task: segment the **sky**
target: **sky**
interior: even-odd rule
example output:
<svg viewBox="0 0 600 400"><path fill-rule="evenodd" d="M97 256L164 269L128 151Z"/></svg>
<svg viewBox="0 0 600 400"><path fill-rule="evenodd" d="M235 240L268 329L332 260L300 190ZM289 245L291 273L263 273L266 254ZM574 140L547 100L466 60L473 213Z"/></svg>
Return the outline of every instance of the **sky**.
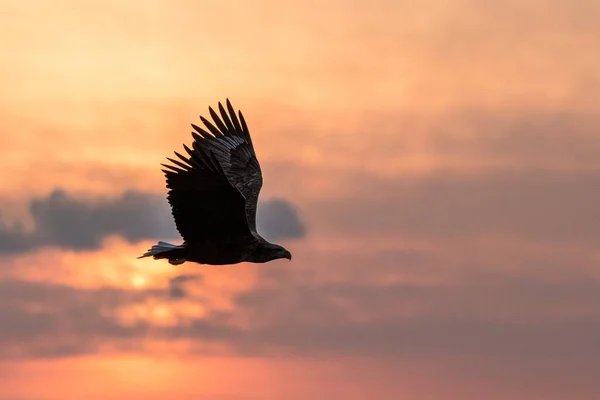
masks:
<svg viewBox="0 0 600 400"><path fill-rule="evenodd" d="M600 395L600 109L599 2L458 0L325 2L264 0L229 2L189 1L7 1L0 3L0 215L0 400L327 399L474 400L597 399ZM180 241L170 214L160 163L191 141L190 125L227 98L244 113L265 177L258 212L258 231L291 251L294 259L219 267L187 263L179 266L137 257L158 240Z"/></svg>

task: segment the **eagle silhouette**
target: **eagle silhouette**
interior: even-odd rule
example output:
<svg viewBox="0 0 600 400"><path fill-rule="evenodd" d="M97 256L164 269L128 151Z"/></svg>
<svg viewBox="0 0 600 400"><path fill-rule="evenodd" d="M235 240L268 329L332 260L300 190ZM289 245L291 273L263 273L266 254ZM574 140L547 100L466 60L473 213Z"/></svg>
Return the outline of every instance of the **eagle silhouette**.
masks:
<svg viewBox="0 0 600 400"><path fill-rule="evenodd" d="M239 110L238 116L227 98L227 111L219 101L218 107L219 115L209 106L213 124L201 115L200 119L207 129L192 124L194 141L191 149L183 144L189 158L174 151L178 159L167 158L173 165L162 164L169 192L167 197L177 229L184 241L180 246L160 241L139 258L151 256L155 259L167 259L170 264L178 265L188 261L202 264L223 265L245 262L262 263L281 258L291 259L291 253L282 246L268 242L257 233L256 222L257 203L263 180L262 173L245 119Z"/></svg>

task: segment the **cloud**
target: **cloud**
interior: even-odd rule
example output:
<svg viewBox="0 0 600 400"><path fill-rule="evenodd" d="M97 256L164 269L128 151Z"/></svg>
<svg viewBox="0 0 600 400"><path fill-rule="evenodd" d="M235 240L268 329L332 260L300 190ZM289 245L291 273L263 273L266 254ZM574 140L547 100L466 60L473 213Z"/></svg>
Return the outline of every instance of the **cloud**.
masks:
<svg viewBox="0 0 600 400"><path fill-rule="evenodd" d="M27 230L20 224L8 225L0 220L0 253L9 254L22 253L46 246L53 246L65 249L82 250L91 250L98 249L106 237L117 234L131 243L151 239L166 239L179 237L167 202L162 195L136 191L127 191L120 195L112 198L78 198L62 190L55 190L47 196L36 198L29 202L29 209L33 222L33 230ZM265 234L276 239L294 237L302 237L305 233L303 224L299 220L292 205L283 200L264 201L259 204L260 219L264 219L263 227Z"/></svg>
<svg viewBox="0 0 600 400"><path fill-rule="evenodd" d="M187 296L187 292L185 290L185 284L189 282L198 281L202 281L202 276L198 274L185 274L183 275L179 275L169 280L169 294L171 298L175 299L180 298L184 298Z"/></svg>
<svg viewBox="0 0 600 400"><path fill-rule="evenodd" d="M354 185L348 196L351 200L316 201L303 205L313 230L324 230L341 234L371 233L404 235L434 239L502 237L543 242L573 242L593 243L600 239L600 208L596 206L600 201L600 181L596 172L563 172L548 170L493 170L478 172L449 172L442 171L425 175L385 178L372 174L357 174L353 177Z"/></svg>
<svg viewBox="0 0 600 400"><path fill-rule="evenodd" d="M487 371L485 365L517 365L524 370L550 368L567 379L582 371L592 371L600 356L600 284L565 256L547 255L558 263L564 275L559 278L544 270L542 261L503 259L498 249L485 257L505 262L493 270L487 269L486 261L465 254L458 264L427 250L416 254L399 250L329 258L317 257L292 269L270 264L261 265L256 285L238 292L231 300L233 307L221 308L204 298L209 281L189 272L165 281L165 288L157 290L88 289L38 282L0 280L0 357L43 358L95 353L116 347L125 351L140 351L148 340L156 339L164 343L188 343L186 354L218 351L236 355L267 357L362 357L380 362L430 359L454 364L466 360L469 366L482 365L478 372ZM136 315L151 315L155 304L174 313L186 303L202 306L202 315L190 314L165 325L151 319L122 320L122 310L134 310ZM421 267L434 276L435 281L419 282L418 271ZM450 280L447 273L458 269ZM538 273L526 276L533 269Z"/></svg>
<svg viewBox="0 0 600 400"><path fill-rule="evenodd" d="M110 288L79 288L66 285L14 279L0 279L0 318L3 322L0 326L0 358L52 358L97 353L108 347L117 348L124 351L140 350L146 339L174 340L183 336L194 339L199 345L204 343L230 341L242 333L238 328L231 327L221 321L219 312L212 312L205 320L197 319L169 330L146 314L140 316L135 310L152 308L152 304L165 305L175 311L176 301L181 298L176 294L173 298L172 288L187 282L201 283L200 276L184 275L172 279L167 290L161 289L134 290ZM196 298L199 305L204 302ZM181 336L178 331L186 333Z"/></svg>
<svg viewBox="0 0 600 400"><path fill-rule="evenodd" d="M191 339L201 348L205 343L220 342L241 354L325 354L400 357L469 357L528 365L550 363L559 355L566 368L580 361L590 365L599 358L597 339L600 335L600 287L598 280L586 274L582 259L576 262L566 253L549 255L544 259L506 258L501 248L493 248L482 256L474 240L471 247L443 257L433 251L394 250L367 252L354 242L355 252L346 256L312 255L310 247L302 248L297 271L268 265L262 266L257 286L237 294L233 300L235 307L226 311L211 309L209 304L202 318L193 316L183 323L167 326L152 325L149 321L126 326L113 316L116 309L157 297L171 308L183 299L195 302L202 291L188 290L207 283L192 272L170 279L165 290L156 292L78 289L64 286L0 280L0 319L6 322L0 330L0 339L4 351L34 357L96 352L98 343L114 341L132 346L142 338ZM434 240L452 238L477 239L501 236L545 242L594 243L600 236L597 225L600 186L593 172L562 172L543 170L516 171L448 172L388 179L365 173L354 175L355 191L348 196L353 200L307 201L301 206L312 227L352 240L353 233L423 236ZM58 232L63 219L76 214L79 225L70 221L59 245L90 243L77 237L77 228L87 220L100 221L99 215L117 215L125 225L136 207L144 208L139 192L110 200L76 200L64 193L55 193L49 198L32 202L32 214L38 232ZM297 213L280 201L263 204L265 232L272 223L271 232L281 237L302 236ZM105 224L99 232L117 232L127 238L144 231L128 226ZM14 244L29 234L24 228L12 227Z"/></svg>
<svg viewBox="0 0 600 400"><path fill-rule="evenodd" d="M493 111L475 108L456 110L438 115L434 123L423 121L417 123L417 128L421 128L431 150L441 157L467 157L478 162L486 162L490 165L499 165L521 168L525 167L570 170L600 168L600 163L596 155L600 149L600 140L596 133L600 125L600 116L595 112L572 110L551 111L539 110L497 110ZM405 121L401 119L395 121L399 128Z"/></svg>
<svg viewBox="0 0 600 400"><path fill-rule="evenodd" d="M0 328L0 354L4 357L57 357L95 352L99 346L111 341L129 340L133 343L147 331L148 327L142 323L126 326L119 323L111 314L122 305L142 300L147 297L161 295L160 291L137 292L114 289L80 289L64 285L9 279L0 280L0 319L4 321Z"/></svg>
<svg viewBox="0 0 600 400"><path fill-rule="evenodd" d="M238 296L236 313L253 317L250 328L230 340L240 353L257 355L274 354L452 358L469 357L508 362L518 361L524 365L553 363L559 353L564 366L586 361L591 366L600 356L597 344L600 333L600 284L584 277L565 283L555 283L542 279L497 277L491 274L488 280L443 285L389 284L373 284L357 282L335 283L306 282L299 273L283 272L280 268L273 279L264 276L264 283ZM202 332L188 331L189 335L202 337Z"/></svg>
<svg viewBox="0 0 600 400"><path fill-rule="evenodd" d="M176 232L168 219L169 214L165 200L158 195L132 191L128 191L117 197L111 198L77 198L62 190L55 190L47 196L33 199L29 203L29 210L34 223L33 230L27 231L17 225L10 227L3 225L0 231L0 251L6 254L23 252L46 246L54 246L67 249L82 250L90 250L99 248L103 239L111 235L119 235L131 242L167 236L172 237L176 236Z"/></svg>
<svg viewBox="0 0 600 400"><path fill-rule="evenodd" d="M171 289L180 284L203 285L196 275L183 275L172 279L168 290L80 289L62 285L14 280L0 280L0 353L8 357L55 357L96 352L106 343L120 343L124 348L131 347L144 338L191 339L200 347L211 342L224 343L239 354L267 356L274 354L407 357L469 357L508 362L518 361L522 364L552 362L559 353L561 363L591 362L600 358L598 339L600 332L600 286L598 282L575 275L566 283L557 283L541 278L512 278L491 274L485 279L448 284L424 285L409 283L371 283L354 280L343 282L324 282L305 270L296 272L266 265L259 285L237 295L234 300L236 307L229 311L210 310L202 317L194 317L184 323L165 327L146 321L125 324L116 317L117 310L155 298L172 308L180 296L172 296ZM243 328L233 322L240 318L249 322Z"/></svg>
<svg viewBox="0 0 600 400"><path fill-rule="evenodd" d="M260 232L264 232L264 236L280 239L301 238L306 235L306 229L300 218L296 209L292 204L285 200L279 199L273 199L260 203L257 212L257 228Z"/></svg>

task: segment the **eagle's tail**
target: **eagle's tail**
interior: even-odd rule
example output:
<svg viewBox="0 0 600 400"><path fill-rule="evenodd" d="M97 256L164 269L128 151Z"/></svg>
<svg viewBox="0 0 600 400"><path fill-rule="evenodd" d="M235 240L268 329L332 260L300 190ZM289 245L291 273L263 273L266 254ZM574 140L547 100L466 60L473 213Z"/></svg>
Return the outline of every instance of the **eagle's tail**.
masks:
<svg viewBox="0 0 600 400"><path fill-rule="evenodd" d="M160 241L141 256L137 259L151 256L155 259L168 259L169 263L175 265L183 264L186 260L184 256L185 249L185 245L175 245Z"/></svg>

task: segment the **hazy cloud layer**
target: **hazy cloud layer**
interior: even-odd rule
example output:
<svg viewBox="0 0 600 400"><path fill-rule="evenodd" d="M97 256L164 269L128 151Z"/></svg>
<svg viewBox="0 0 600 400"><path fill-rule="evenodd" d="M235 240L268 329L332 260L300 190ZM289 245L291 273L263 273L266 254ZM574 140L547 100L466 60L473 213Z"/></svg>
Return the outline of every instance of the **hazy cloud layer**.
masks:
<svg viewBox="0 0 600 400"><path fill-rule="evenodd" d="M3 322L0 327L0 351L2 358L13 357L57 357L95 352L99 346L113 340L128 340L132 347L148 328L142 325L125 326L117 322L112 313L121 305L143 299L151 294L160 296L160 292L131 292L114 289L80 289L64 285L42 283L9 279L0 281L0 318Z"/></svg>
<svg viewBox="0 0 600 400"><path fill-rule="evenodd" d="M316 272L304 269L297 271L265 264L259 285L241 293L235 298L236 309L227 312L211 310L203 317L193 317L178 325L166 327L145 322L127 323L119 322L117 310L152 299L165 302L176 301L187 295L171 291L180 284L203 285L202 279L194 275L183 275L165 283L165 290L132 291L109 289L79 289L66 286L10 280L0 281L0 312L3 323L0 329L0 352L3 356L22 357L52 357L97 352L100 344L117 343L124 349L133 348L142 338L189 339L197 341L199 350L209 343L225 344L239 354L266 356L276 354L405 357L469 358L511 363L518 362L521 367L548 365L566 371L576 368L592 368L600 359L600 284L576 271L560 283L544 278L526 278L508 274L484 274L475 281L465 280L447 284L425 285L410 283L369 283L352 276L337 282L322 281ZM344 277L345 265L316 265L316 270L328 267ZM378 255L360 267L377 270ZM244 329L234 322L241 319L249 322ZM565 261L563 268L567 272L570 267ZM435 267L444 268L439 262Z"/></svg>
<svg viewBox="0 0 600 400"><path fill-rule="evenodd" d="M585 261L572 259L566 253L540 258L507 257L500 248L488 250L483 258L474 243L470 250L461 249L460 263L431 252L394 250L311 257L309 248L299 252L296 269L282 269L280 265L262 265L259 285L240 294L234 300L236 307L228 312L209 310L206 315L169 328L144 324L123 325L116 317L117 310L148 298L159 298L166 303L196 299L190 287L205 284L202 276L189 272L166 281L163 291L86 290L64 286L16 281L0 281L0 311L3 323L0 334L3 351L9 355L50 356L95 351L95 345L107 340L133 344L141 337L181 338L224 343L239 353L264 355L274 353L313 354L469 357L527 363L551 362L560 355L561 363L585 362L587 366L600 359L599 281L586 273ZM457 237L479 239L499 236L560 243L593 243L600 238L599 220L600 182L592 172L527 171L471 173L445 173L389 179L363 173L352 177L356 185L350 201L308 202L302 207L312 227L345 237L357 233L400 234L438 239ZM160 234L154 219L145 220L155 210L167 210L160 196L132 192L111 200L77 200L63 192L55 192L47 198L30 202L36 228L34 235L18 228L5 228L4 235L25 250L48 244L77 249L95 246L106 234L119 234L131 241L140 239L148 230ZM295 209L279 199L261 206L264 231L281 238L302 236L306 233ZM440 278L426 284L418 281L426 276ZM251 321L244 329L233 321ZM457 271L453 279L447 279L449 271ZM98 341L84 340L92 334ZM321 279L326 272L331 279Z"/></svg>
<svg viewBox="0 0 600 400"><path fill-rule="evenodd" d="M596 243L600 238L600 180L596 172L561 172L549 170L498 170L467 173L440 172L422 176L409 176L388 179L368 174L355 175L349 201L317 201L306 205L313 228L346 233L393 233L433 238L508 237L541 241L555 241Z"/></svg>
<svg viewBox="0 0 600 400"><path fill-rule="evenodd" d="M438 157L468 157L467 161L484 162L493 165L497 164L515 167L541 167L559 169L573 169L600 168L600 162L596 156L600 150L600 137L596 134L600 128L600 117L596 112L563 109L559 111L535 110L491 110L472 108L443 113L433 118L425 118L417 121L408 117L394 120L399 130L404 131L401 126L414 125L428 139L428 145Z"/></svg>
<svg viewBox="0 0 600 400"><path fill-rule="evenodd" d="M271 353L458 357L465 356L527 364L553 363L556 356L569 367L580 361L589 366L600 359L600 286L597 279L585 272L595 257L573 259L569 254L556 252L546 257L507 256L501 248L477 249L475 241L472 248L460 250L460 262L426 251L393 250L332 255L312 255L310 249L301 249L295 269L268 264L261 266L260 284L237 295L233 312L208 310L206 315L169 328L142 323L124 326L116 317L116 310L152 297L168 303L184 299L195 301L193 286L206 284L202 276L189 272L166 281L163 291L86 290L63 286L10 280L0 281L1 346L6 355L51 356L95 351L96 345L108 340L133 345L142 337L180 338L223 343L240 353L266 355ZM599 219L600 183L593 172L528 171L517 172L501 171L469 174L445 173L391 180L363 173L353 178L357 185L351 201L309 202L302 206L312 228L343 236L362 233L421 235L431 239L508 237L556 243L594 244L600 237ZM60 191L45 199L32 201L31 210L36 226L35 236L16 227L3 233L16 244L24 243L33 248L44 244L75 248L96 245L103 236L112 232L134 241L156 226L144 220L152 207L165 210L161 196L129 193L112 200L79 201ZM279 200L262 205L263 228L273 236L298 237L306 233L294 208ZM251 321L244 329L233 321ZM95 233L86 228L90 225L101 227ZM92 334L96 341L85 341Z"/></svg>
<svg viewBox="0 0 600 400"><path fill-rule="evenodd" d="M536 279L504 276L498 280L482 279L476 283L462 283L442 285L337 283L318 284L314 281L303 283L291 274L278 271L274 279L269 279L266 284L238 297L237 301L242 313L255 316L254 329L244 337L240 351L259 352L282 351L286 353L398 356L477 357L499 361L510 360L526 363L554 362L559 355L562 363L593 362L600 360L598 348L600 331L600 299L598 282L583 278L566 284Z"/></svg>
<svg viewBox="0 0 600 400"><path fill-rule="evenodd" d="M240 292L233 298L234 309L217 309L203 297L208 280L189 269L173 279L165 278L163 290L88 289L13 280L0 280L0 356L25 358L56 357L101 352L107 345L133 351L147 339L192 341L202 355L214 345L224 346L235 354L267 357L275 355L312 356L359 356L377 360L461 360L480 374L502 365L511 370L514 366L529 371L548 370L569 382L584 377L588 389L598 389L600 352L600 284L592 264L597 257L593 251L575 256L558 250L561 244L593 245L599 237L596 206L600 189L593 173L519 172L500 171L475 174L448 173L388 180L367 174L355 175L356 191L349 196L352 200L304 203L301 210L314 230L328 230L332 238L347 237L349 252L327 252L325 242L317 253L306 240L298 243L296 263L260 265L258 285ZM369 252L370 242L351 242L354 233L417 236L422 235L440 244L445 238L465 238L466 247L449 249L447 254L431 250L406 249ZM143 320L123 321L121 311L155 302L174 310L187 302L203 306L203 316L189 315L168 325ZM478 247L478 240L500 236L523 239L522 248L531 248L530 239L552 246L547 254L508 252L501 246Z"/></svg>
<svg viewBox="0 0 600 400"><path fill-rule="evenodd" d="M130 242L152 239L173 239L178 237L168 204L164 197L157 194L134 191L128 191L117 197L111 198L77 198L62 190L55 190L46 197L36 198L29 202L29 209L34 223L33 230L26 230L21 224L8 225L0 220L0 253L9 254L22 253L46 246L54 246L67 249L86 250L99 248L103 239L111 235L118 235ZM283 200L263 201L259 205L259 223L262 232L274 239L299 238L305 235L304 227L292 205Z"/></svg>

